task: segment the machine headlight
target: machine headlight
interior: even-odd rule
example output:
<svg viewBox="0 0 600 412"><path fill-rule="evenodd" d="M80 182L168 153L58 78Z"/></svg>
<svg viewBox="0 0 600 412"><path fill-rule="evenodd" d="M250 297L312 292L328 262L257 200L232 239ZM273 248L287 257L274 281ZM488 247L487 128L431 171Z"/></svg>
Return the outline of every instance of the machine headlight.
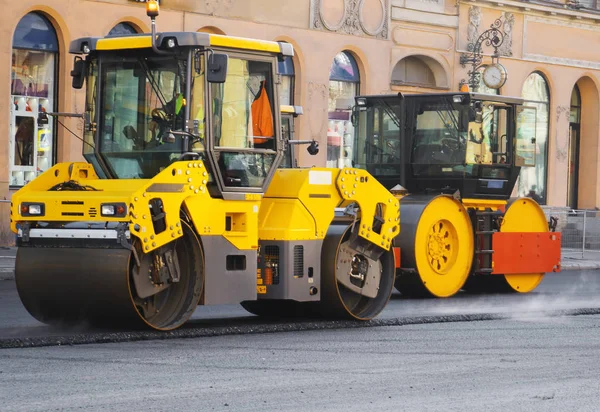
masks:
<svg viewBox="0 0 600 412"><path fill-rule="evenodd" d="M454 95L453 98L453 102L456 103L462 103L463 101L463 96L461 95Z"/></svg>
<svg viewBox="0 0 600 412"><path fill-rule="evenodd" d="M23 216L44 216L45 210L44 204L42 203L22 203L20 209L22 217Z"/></svg>
<svg viewBox="0 0 600 412"><path fill-rule="evenodd" d="M126 205L123 203L113 203L109 204L101 204L101 215L109 217L123 217L126 215L127 211Z"/></svg>

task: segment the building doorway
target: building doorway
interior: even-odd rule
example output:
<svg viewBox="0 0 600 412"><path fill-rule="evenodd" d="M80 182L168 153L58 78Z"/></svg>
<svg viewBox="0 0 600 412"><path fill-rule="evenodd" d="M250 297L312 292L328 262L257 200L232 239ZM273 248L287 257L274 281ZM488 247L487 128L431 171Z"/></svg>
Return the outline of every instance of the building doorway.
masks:
<svg viewBox="0 0 600 412"><path fill-rule="evenodd" d="M578 208L579 171L580 144L581 102L581 97L579 89L576 84L572 91L570 112L569 135L568 171L567 202L568 207L574 209Z"/></svg>

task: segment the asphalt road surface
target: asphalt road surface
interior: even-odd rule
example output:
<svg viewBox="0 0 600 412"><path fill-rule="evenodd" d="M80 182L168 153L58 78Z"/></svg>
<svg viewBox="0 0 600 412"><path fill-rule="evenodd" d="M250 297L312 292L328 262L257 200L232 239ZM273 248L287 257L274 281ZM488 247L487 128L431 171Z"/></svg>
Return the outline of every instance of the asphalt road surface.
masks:
<svg viewBox="0 0 600 412"><path fill-rule="evenodd" d="M0 281L0 348L43 346L103 342L118 342L153 339L169 339L181 337L200 337L224 335L324 329L393 326L424 323L527 318L541 314L545 316L600 314L600 271L567 271L557 274L548 274L538 288L532 293L524 295L473 295L461 294L448 299L406 299L395 293L387 307L378 318L371 322L307 321L267 321L249 314L238 305L228 305L198 308L189 322L181 329L168 333L145 331L123 331L91 329L85 325L68 328L51 327L41 324L31 317L20 303L13 280Z"/></svg>
<svg viewBox="0 0 600 412"><path fill-rule="evenodd" d="M1 411L101 410L304 411L597 411L600 398L600 271L571 271L547 275L538 289L532 294L473 296L462 294L449 299L405 299L395 293L386 310L373 322L291 321L266 321L250 315L236 305L198 308L191 321L178 331L167 333L131 331L92 330L83 325L76 328L52 328L38 323L21 306L13 280L0 281L0 406Z"/></svg>
<svg viewBox="0 0 600 412"><path fill-rule="evenodd" d="M555 317L538 316L527 318L476 322L434 323L401 326L225 336L201 338L0 350L0 410L7 411L95 410L126 411L134 410L263 411L520 411L597 411L600 397L600 315Z"/></svg>

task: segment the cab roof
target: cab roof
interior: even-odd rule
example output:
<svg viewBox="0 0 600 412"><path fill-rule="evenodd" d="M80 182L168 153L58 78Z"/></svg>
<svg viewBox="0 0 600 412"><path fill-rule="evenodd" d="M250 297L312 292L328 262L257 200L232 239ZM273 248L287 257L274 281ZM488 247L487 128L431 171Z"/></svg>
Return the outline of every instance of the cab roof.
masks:
<svg viewBox="0 0 600 412"><path fill-rule="evenodd" d="M218 47L254 51L261 51L281 54L285 56L294 56L293 48L291 44L283 42L277 42L229 36L199 32L163 32L157 34L157 44L159 47L168 39L174 39L178 47ZM70 44L69 52L73 54L85 54L84 47L89 48L89 52L104 50L123 50L152 48L151 35L147 33L122 36L90 37L80 38L72 41Z"/></svg>

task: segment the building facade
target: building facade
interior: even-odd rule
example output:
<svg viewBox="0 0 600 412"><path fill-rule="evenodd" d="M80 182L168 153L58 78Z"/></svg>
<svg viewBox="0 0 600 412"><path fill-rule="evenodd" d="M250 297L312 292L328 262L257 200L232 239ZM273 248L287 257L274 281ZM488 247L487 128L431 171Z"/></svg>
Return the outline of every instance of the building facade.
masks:
<svg viewBox="0 0 600 412"><path fill-rule="evenodd" d="M538 109L536 167L523 170L515 194L532 196L546 205L593 209L600 207L599 155L600 19L600 3L595 0L464 1L430 0L161 0L161 14L157 21L159 31L202 31L293 43L296 53L292 63L280 68L283 74L281 103L302 105L305 113L294 121L297 138L318 140L322 149L317 156L310 156L303 150L297 150L298 165L340 167L351 163L353 131L349 111L356 94L444 92L457 91L469 70L460 63L469 46L499 18L505 39L499 50L501 64L507 69L508 79L499 91L487 90L509 96L521 96ZM83 124L79 118L62 118L43 126L34 121L39 111L82 112L83 92L70 89L70 71L74 60L68 53L69 42L77 37L150 31L142 0L23 0L6 4L3 12L16 18L4 19L0 26L0 95L0 216L0 244L11 243L15 237L9 233L9 203L12 193L58 161L81 161ZM491 48L484 48L484 63L490 61Z"/></svg>

